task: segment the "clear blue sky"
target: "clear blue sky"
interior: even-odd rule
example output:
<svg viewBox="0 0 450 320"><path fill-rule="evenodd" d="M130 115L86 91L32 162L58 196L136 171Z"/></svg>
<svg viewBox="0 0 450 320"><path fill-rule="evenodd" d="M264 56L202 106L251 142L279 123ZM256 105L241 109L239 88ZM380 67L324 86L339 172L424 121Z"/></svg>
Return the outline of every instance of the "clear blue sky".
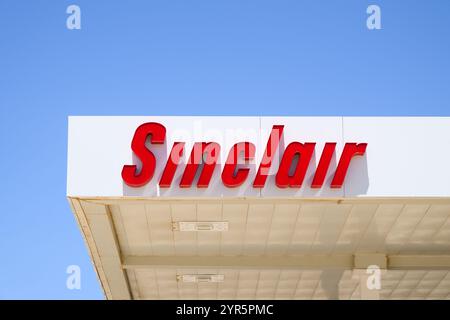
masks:
<svg viewBox="0 0 450 320"><path fill-rule="evenodd" d="M450 0L426 0L407 1L323 0L244 0L74 1L48 0L44 1L2 0L0 4L0 130L2 181L0 188L0 298L102 299L102 294L80 233L65 197L66 181L67 115L450 115ZM366 27L366 9L369 4L379 4L382 12L382 30L369 31ZM66 30L66 8L70 3L81 6L82 30ZM66 290L66 266L78 264L82 271L82 290Z"/></svg>

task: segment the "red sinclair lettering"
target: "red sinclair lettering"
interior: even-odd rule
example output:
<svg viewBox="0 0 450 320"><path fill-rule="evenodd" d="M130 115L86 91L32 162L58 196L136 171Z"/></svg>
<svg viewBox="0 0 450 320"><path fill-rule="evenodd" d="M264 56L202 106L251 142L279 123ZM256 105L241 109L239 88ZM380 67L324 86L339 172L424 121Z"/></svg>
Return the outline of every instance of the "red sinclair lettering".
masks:
<svg viewBox="0 0 450 320"><path fill-rule="evenodd" d="M173 146L170 154L166 163L166 165L160 180L159 185L162 187L170 187L171 184L176 170L179 163L183 154L184 148L184 142L175 142Z"/></svg>
<svg viewBox="0 0 450 320"><path fill-rule="evenodd" d="M281 161L280 166L276 175L276 185L281 188L285 188L289 187L294 188L299 188L301 187L312 156L315 148L315 143L307 143L291 142L287 147L284 153ZM294 174L290 175L289 176L289 172L295 157L297 157L298 161L295 170Z"/></svg>
<svg viewBox="0 0 450 320"><path fill-rule="evenodd" d="M141 187L147 184L153 177L156 165L156 158L146 145L146 140L150 137L150 144L164 144L166 135L166 129L162 124L150 122L143 124L137 128L131 144L131 148L135 155L141 160L142 166L140 170L134 165L124 165L122 172L123 181L130 187ZM315 147L316 143L312 142L301 143L292 141L284 150L278 170L275 177L275 183L280 188L300 188L303 184ZM220 144L213 142L195 142L179 184L180 188L190 188L194 182L197 171L201 170L196 186L203 189L208 187L219 160ZM230 150L221 175L222 181L225 186L231 188L238 187L243 184L248 177L250 169L246 166L255 156L255 145L249 142L237 142ZM253 182L253 188L264 188L272 162L282 136L284 125L274 125L269 136L259 167ZM344 182L351 161L354 156L360 156L365 154L367 143L346 143L344 147L331 183L330 188L341 188ZM159 182L160 187L167 188L171 186L174 176L184 152L185 142L174 142ZM322 188L336 147L336 142L327 142L324 147L312 181L311 188ZM238 159L241 154L245 163L238 166Z"/></svg>
<svg viewBox="0 0 450 320"><path fill-rule="evenodd" d="M198 142L194 144L194 145L188 162L186 166L180 183L180 187L185 188L191 187L193 181L196 174L198 168L200 164L203 164L202 170L197 183L197 187L202 188L208 187L210 181L212 176L219 156L220 150L220 145L214 142Z"/></svg>
<svg viewBox="0 0 450 320"><path fill-rule="evenodd" d="M270 134L264 154L262 159L255 179L253 183L253 187L260 188L264 187L267 177L269 170L271 166L273 156L278 147L278 145L282 135L284 127L283 125L274 125Z"/></svg>
<svg viewBox="0 0 450 320"><path fill-rule="evenodd" d="M249 174L250 168L237 168L238 158L239 154L243 151L244 155L243 154L244 161L248 161L253 159L255 155L255 147L253 143L247 142L239 142L232 147L230 151L222 173L222 181L224 185L231 188L233 187L237 187L243 184Z"/></svg>
<svg viewBox="0 0 450 320"><path fill-rule="evenodd" d="M333 179L331 183L331 188L340 188L343 184L350 162L353 156L360 155L364 155L367 145L366 143L357 144L355 143L346 143L340 159Z"/></svg>
<svg viewBox="0 0 450 320"><path fill-rule="evenodd" d="M136 165L124 165L122 172L122 178L126 184L132 187L140 187L148 183L153 176L156 163L155 155L146 147L145 143L148 136L151 135L151 139L150 142L154 144L163 144L165 140L166 128L162 125L158 123L145 123L137 128L132 141L131 148L134 153L142 162L142 168L138 174Z"/></svg>

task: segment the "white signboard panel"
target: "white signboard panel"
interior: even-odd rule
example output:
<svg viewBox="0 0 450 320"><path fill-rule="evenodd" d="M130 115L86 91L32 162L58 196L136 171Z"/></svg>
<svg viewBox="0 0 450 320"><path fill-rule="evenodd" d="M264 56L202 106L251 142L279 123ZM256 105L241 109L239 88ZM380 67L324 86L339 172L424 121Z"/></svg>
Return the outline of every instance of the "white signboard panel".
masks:
<svg viewBox="0 0 450 320"><path fill-rule="evenodd" d="M124 117L92 117L76 116L69 118L67 192L68 196L91 197L302 197L308 198L375 197L450 197L450 118L416 117L164 117L156 116ZM142 187L131 187L124 183L121 174L124 165L141 165L139 158L133 154L131 143L137 127L148 122L158 122L167 129L164 144L147 144L156 159L155 171L152 179ZM217 142L220 146L220 156L208 187L199 189L194 182L190 188L181 188L179 184L194 142ZM298 188L279 188L276 183L276 174L285 149L291 142L316 143L302 186ZM252 143L256 149L255 157L246 165L250 170L247 178L240 187L230 188L223 184L221 174L230 149L235 143L245 141ZM253 183L266 147L273 125L282 125L284 128L263 188L254 188ZM352 157L343 186L339 188L329 188L344 147L345 143L367 143L365 155ZM184 153L170 187L162 188L158 184L174 142L185 142ZM335 142L336 146L322 188L311 188L311 184L326 142Z"/></svg>

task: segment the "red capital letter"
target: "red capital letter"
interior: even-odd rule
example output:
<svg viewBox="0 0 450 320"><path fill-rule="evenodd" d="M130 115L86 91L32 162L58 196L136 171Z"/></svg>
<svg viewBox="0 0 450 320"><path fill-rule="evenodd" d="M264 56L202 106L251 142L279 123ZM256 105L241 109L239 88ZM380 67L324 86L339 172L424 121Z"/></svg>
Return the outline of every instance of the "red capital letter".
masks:
<svg viewBox="0 0 450 320"><path fill-rule="evenodd" d="M243 150L244 154L243 158L246 161L253 159L255 154L255 147L253 143L247 142L239 142L232 147L230 151L222 173L222 180L225 186L230 187L237 187L241 185L246 179L248 175L250 168L241 168L237 169L237 164L239 155Z"/></svg>
<svg viewBox="0 0 450 320"><path fill-rule="evenodd" d="M263 188L265 184L269 170L271 166L273 156L278 148L279 142L283 133L284 125L274 125L271 132L267 143L266 148L261 161L257 174L253 183L253 188Z"/></svg>
<svg viewBox="0 0 450 320"><path fill-rule="evenodd" d="M279 169L276 176L276 185L281 188L285 188L289 187L294 188L300 188L302 184L311 159L312 155L314 151L315 143L307 143L303 144L298 142L293 142L288 145L285 151L282 158ZM299 157L298 161L296 165L294 173L290 176L290 170L295 156Z"/></svg>
<svg viewBox="0 0 450 320"><path fill-rule="evenodd" d="M155 144L163 144L165 139L166 130L164 126L158 123L148 122L150 123L145 123L139 126L136 130L132 141L131 148L135 155L139 158L142 163L142 168L138 174L137 165L124 165L122 172L122 180L128 185L132 187L141 187L150 181L154 173L156 162L155 155L146 147L145 143L148 136L151 135L150 143Z"/></svg>
<svg viewBox="0 0 450 320"><path fill-rule="evenodd" d="M361 144L353 143L346 143L343 150L342 154L337 167L335 174L331 183L331 188L338 188L342 187L348 168L353 157L359 155L364 155L365 151L366 151L367 143L359 143Z"/></svg>

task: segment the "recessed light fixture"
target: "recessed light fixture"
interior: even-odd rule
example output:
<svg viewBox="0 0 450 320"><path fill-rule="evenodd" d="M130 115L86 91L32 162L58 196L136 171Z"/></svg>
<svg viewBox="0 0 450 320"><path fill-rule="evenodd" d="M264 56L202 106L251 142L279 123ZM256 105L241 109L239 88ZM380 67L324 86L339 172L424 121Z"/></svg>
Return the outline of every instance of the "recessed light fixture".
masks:
<svg viewBox="0 0 450 320"><path fill-rule="evenodd" d="M189 232L204 231L212 231L219 232L228 230L228 222L224 221L198 221L194 222L184 221L177 222L173 222L173 231L185 231Z"/></svg>
<svg viewBox="0 0 450 320"><path fill-rule="evenodd" d="M177 281L179 281L187 283L196 283L205 282L214 283L223 282L224 280L224 275L222 274L186 274L182 275L177 275Z"/></svg>

